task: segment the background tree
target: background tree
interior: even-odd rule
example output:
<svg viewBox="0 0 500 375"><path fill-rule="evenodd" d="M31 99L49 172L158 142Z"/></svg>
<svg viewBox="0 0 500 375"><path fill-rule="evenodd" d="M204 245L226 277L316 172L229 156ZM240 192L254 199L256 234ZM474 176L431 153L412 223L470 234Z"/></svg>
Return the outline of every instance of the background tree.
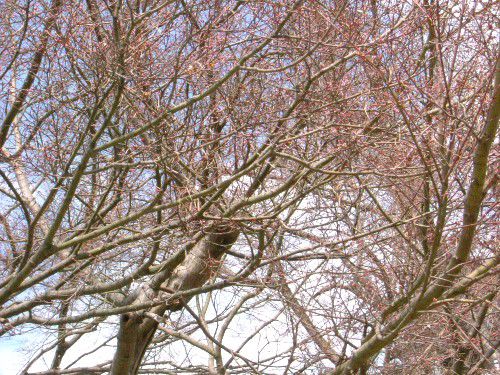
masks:
<svg viewBox="0 0 500 375"><path fill-rule="evenodd" d="M22 374L252 373L393 374L407 373L474 374L498 371L498 275L497 131L500 112L500 64L498 56L498 14L493 2L289 1L161 0L107 1L3 1L1 5L0 102L4 109L0 133L0 305L1 333L5 336L36 332Z"/></svg>

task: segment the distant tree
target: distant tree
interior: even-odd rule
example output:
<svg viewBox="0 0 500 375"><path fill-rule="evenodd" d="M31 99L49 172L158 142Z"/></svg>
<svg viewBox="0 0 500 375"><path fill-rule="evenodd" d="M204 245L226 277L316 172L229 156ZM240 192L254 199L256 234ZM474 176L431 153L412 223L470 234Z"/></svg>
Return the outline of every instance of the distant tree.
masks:
<svg viewBox="0 0 500 375"><path fill-rule="evenodd" d="M4 109L0 132L0 331L4 337L34 332L22 374L181 374L477 374L498 372L498 145L496 141L500 110L500 67L498 45L498 9L493 1L387 1L85 0L5 0L0 3L0 103Z"/></svg>

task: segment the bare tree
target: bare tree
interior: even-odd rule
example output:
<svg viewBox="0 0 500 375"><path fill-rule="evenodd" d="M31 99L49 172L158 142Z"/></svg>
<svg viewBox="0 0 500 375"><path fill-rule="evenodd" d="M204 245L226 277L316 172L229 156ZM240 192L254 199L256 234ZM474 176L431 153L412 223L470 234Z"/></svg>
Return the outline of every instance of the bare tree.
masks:
<svg viewBox="0 0 500 375"><path fill-rule="evenodd" d="M238 374L369 374L477 374L498 371L498 199L498 125L500 113L500 62L498 48L498 13L493 2L288 1L162 0L97 1L31 0L1 2L0 99L4 112L0 133L0 331L4 337L34 333L25 363L18 365L22 374Z"/></svg>

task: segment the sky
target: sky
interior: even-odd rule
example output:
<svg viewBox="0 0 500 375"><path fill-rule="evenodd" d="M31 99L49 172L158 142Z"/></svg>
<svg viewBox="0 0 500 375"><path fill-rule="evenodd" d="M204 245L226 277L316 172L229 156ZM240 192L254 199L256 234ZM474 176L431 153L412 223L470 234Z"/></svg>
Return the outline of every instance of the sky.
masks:
<svg viewBox="0 0 500 375"><path fill-rule="evenodd" d="M21 348L26 344L28 340L23 336L16 336L12 337L3 337L0 341L0 375L14 375L18 374L24 363L28 360L25 354L21 352Z"/></svg>

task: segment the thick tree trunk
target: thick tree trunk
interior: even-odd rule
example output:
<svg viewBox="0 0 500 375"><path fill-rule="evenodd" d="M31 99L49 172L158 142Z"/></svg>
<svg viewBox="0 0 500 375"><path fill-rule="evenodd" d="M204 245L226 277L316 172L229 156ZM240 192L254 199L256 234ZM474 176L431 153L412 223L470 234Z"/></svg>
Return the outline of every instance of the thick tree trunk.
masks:
<svg viewBox="0 0 500 375"><path fill-rule="evenodd" d="M159 290L154 290L147 286L142 287L136 297L131 303L138 304L158 297L165 298L166 303L147 311L161 317L167 311L175 311L180 309L186 301L168 301L169 293L164 291L176 292L200 287L207 281L216 270L221 257L234 243L239 235L238 231L225 226L219 226L210 233L206 234L184 257L174 270L166 274ZM155 333L158 322L145 315L145 311L123 314L120 318L120 326L117 338L117 346L110 373L114 375L133 375L137 374L145 352Z"/></svg>
<svg viewBox="0 0 500 375"><path fill-rule="evenodd" d="M112 365L111 374L115 375L124 374L136 374L143 356L146 348L155 332L158 323L149 318L145 318L139 313L127 313L120 316L120 327L117 339L118 341L117 350Z"/></svg>

